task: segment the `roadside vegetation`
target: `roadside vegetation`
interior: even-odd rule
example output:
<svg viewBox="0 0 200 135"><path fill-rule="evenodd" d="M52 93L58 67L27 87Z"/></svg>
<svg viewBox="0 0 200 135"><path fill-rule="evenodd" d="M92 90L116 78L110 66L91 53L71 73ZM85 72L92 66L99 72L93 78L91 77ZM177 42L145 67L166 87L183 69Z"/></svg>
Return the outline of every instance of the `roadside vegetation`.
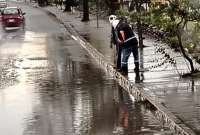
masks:
<svg viewBox="0 0 200 135"><path fill-rule="evenodd" d="M157 26L163 31L167 32L166 37L163 38L166 42L174 48L179 49L182 53L184 58L189 62L191 71L190 74L197 72L197 71L194 67L194 65L192 59L189 55L189 51L190 52L194 51L197 45L200 44L200 39L199 35L200 33L199 29L200 19L200 6L196 6L193 0L168 0L169 3L161 6L157 8L152 9L151 13L151 17L155 20L154 23Z"/></svg>

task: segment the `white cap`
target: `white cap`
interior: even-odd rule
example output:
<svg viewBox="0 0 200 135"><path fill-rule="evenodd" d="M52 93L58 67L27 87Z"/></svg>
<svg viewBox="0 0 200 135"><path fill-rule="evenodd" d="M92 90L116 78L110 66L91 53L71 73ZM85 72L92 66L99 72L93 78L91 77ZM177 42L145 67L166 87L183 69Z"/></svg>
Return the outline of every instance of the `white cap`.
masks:
<svg viewBox="0 0 200 135"><path fill-rule="evenodd" d="M112 23L113 28L115 29L119 23L119 20L113 20Z"/></svg>
<svg viewBox="0 0 200 135"><path fill-rule="evenodd" d="M113 15L110 15L109 18L109 22L112 24L113 21L116 20L117 16Z"/></svg>

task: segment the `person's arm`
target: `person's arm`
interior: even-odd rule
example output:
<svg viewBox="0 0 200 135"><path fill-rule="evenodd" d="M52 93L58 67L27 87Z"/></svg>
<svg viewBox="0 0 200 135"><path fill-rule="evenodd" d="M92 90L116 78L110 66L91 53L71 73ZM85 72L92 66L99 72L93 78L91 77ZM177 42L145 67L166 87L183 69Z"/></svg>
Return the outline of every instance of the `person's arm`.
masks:
<svg viewBox="0 0 200 135"><path fill-rule="evenodd" d="M115 45L116 43L114 33L114 28L112 26L111 31L111 35L110 44L110 48L112 48L114 43Z"/></svg>
<svg viewBox="0 0 200 135"><path fill-rule="evenodd" d="M111 33L110 44L110 48L113 48L114 39L112 38L114 38L113 35L112 31L111 29Z"/></svg>
<svg viewBox="0 0 200 135"><path fill-rule="evenodd" d="M121 30L120 33L121 36L123 41L125 41L125 36L124 31Z"/></svg>
<svg viewBox="0 0 200 135"><path fill-rule="evenodd" d="M118 35L117 31L114 32L115 36L115 41L118 43L122 42L121 41L118 36Z"/></svg>

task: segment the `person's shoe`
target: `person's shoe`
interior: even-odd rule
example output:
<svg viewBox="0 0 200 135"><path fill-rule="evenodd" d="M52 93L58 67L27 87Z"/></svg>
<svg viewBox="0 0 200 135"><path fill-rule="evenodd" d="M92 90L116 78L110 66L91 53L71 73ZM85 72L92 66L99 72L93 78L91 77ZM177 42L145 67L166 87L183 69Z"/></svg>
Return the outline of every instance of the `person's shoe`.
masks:
<svg viewBox="0 0 200 135"><path fill-rule="evenodd" d="M121 69L121 71L122 75L123 75L127 76L128 74L128 67L127 66L123 66Z"/></svg>
<svg viewBox="0 0 200 135"><path fill-rule="evenodd" d="M121 74L125 76L129 75L128 74L128 72L121 71Z"/></svg>
<svg viewBox="0 0 200 135"><path fill-rule="evenodd" d="M140 72L136 73L135 79L135 83L140 83L141 79L140 81L140 77L139 73Z"/></svg>
<svg viewBox="0 0 200 135"><path fill-rule="evenodd" d="M135 67L134 70L136 73L139 72L139 63L135 63Z"/></svg>

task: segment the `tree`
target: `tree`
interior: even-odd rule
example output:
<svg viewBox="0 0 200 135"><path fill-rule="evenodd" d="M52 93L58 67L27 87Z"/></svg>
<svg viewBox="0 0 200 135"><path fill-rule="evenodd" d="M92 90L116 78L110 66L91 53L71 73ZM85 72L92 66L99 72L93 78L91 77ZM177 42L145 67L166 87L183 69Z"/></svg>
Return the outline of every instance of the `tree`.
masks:
<svg viewBox="0 0 200 135"><path fill-rule="evenodd" d="M83 16L82 21L89 21L89 1L87 0L83 0Z"/></svg>
<svg viewBox="0 0 200 135"><path fill-rule="evenodd" d="M38 5L42 7L47 6L49 4L48 1L49 0L38 0Z"/></svg>
<svg viewBox="0 0 200 135"><path fill-rule="evenodd" d="M131 2L131 6L129 10L133 13L131 13L131 18L133 22L137 22L137 27L139 42L139 47L142 48L143 48L144 44L143 46L143 35L142 22L142 18L145 14L147 12L143 6L144 3L146 3L146 6L149 2L149 0L132 0Z"/></svg>
<svg viewBox="0 0 200 135"><path fill-rule="evenodd" d="M115 14L116 11L120 9L120 2L119 4L118 0L103 0L109 8L109 14Z"/></svg>
<svg viewBox="0 0 200 135"><path fill-rule="evenodd" d="M64 3L65 7L64 11L67 12L71 12L72 8L73 7L77 7L79 4L80 3L76 0L65 0ZM58 1L60 4L61 6L62 4L62 0L58 0Z"/></svg>
<svg viewBox="0 0 200 135"><path fill-rule="evenodd" d="M141 19L141 9L143 2L140 1L142 0L135 0L136 11L138 15L137 18L137 27L138 33L139 43L139 47L142 48L143 46L143 40L142 35L143 31L142 33Z"/></svg>
<svg viewBox="0 0 200 135"><path fill-rule="evenodd" d="M192 60L187 53L184 48L184 40L183 35L185 32L187 24L191 23L189 24L195 25L195 22L199 22L200 20L200 5L196 3L195 4L195 0L168 0L169 4L161 7L162 8L156 9L154 11L154 17L159 21L157 22L162 22L164 23L159 25L162 27L164 27L165 30L171 34L168 36L174 37L172 36L176 37L177 41L177 45L179 46L180 50L182 53L184 58L189 62L190 66L191 74L196 72L195 71L194 65Z"/></svg>
<svg viewBox="0 0 200 135"><path fill-rule="evenodd" d="M71 12L71 6L73 6L73 2L72 1L74 0L65 0L64 4L65 6L65 7L64 11L67 12Z"/></svg>

